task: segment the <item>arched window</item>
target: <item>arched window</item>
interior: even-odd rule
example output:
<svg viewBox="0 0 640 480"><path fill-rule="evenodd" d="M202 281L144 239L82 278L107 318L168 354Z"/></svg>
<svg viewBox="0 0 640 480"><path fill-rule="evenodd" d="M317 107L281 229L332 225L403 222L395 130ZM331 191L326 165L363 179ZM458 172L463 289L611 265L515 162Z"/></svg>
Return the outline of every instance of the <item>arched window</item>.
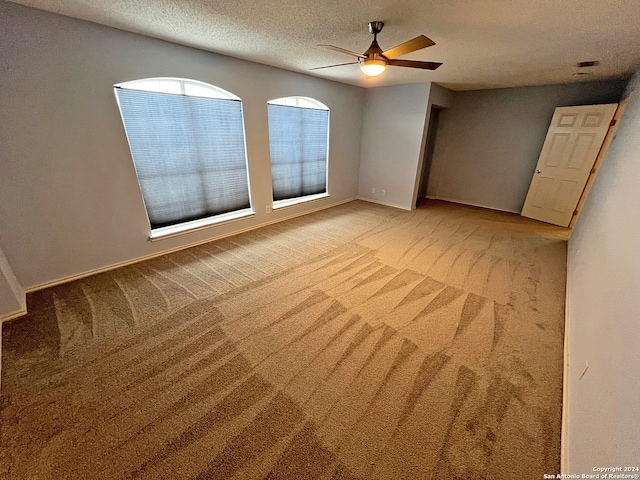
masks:
<svg viewBox="0 0 640 480"><path fill-rule="evenodd" d="M312 98L295 96L268 101L268 117L274 208L327 195L328 150L329 110L327 106Z"/></svg>
<svg viewBox="0 0 640 480"><path fill-rule="evenodd" d="M198 81L173 78L153 78L117 84L115 90L137 175L152 231L152 237L198 227L228 218L231 212L251 213L248 174L241 99L225 90Z"/></svg>
<svg viewBox="0 0 640 480"><path fill-rule="evenodd" d="M315 99L309 97L295 96L290 97L286 97L273 100L269 101L268 104L273 105L291 106L296 107L312 109L321 110L330 110L327 106Z"/></svg>
<svg viewBox="0 0 640 480"><path fill-rule="evenodd" d="M129 89L171 94L178 94L210 98L215 98L231 100L240 100L240 98L233 94L216 86L194 80L175 78L154 78L127 82L115 85L116 89L119 87Z"/></svg>

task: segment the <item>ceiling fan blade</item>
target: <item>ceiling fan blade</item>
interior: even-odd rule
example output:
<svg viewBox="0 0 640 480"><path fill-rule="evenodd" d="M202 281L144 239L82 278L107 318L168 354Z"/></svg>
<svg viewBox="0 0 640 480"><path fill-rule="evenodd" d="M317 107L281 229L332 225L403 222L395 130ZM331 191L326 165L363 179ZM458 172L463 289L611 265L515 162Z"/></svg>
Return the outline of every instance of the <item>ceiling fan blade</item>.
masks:
<svg viewBox="0 0 640 480"><path fill-rule="evenodd" d="M383 52L382 54L389 59L393 59L418 50L435 45L435 42L423 35L420 36L398 45L388 50Z"/></svg>
<svg viewBox="0 0 640 480"><path fill-rule="evenodd" d="M417 68L430 70L434 70L442 65L442 63L436 62L429 62L406 60L388 60L387 65L391 66L395 66Z"/></svg>
<svg viewBox="0 0 640 480"><path fill-rule="evenodd" d="M326 48L343 53L360 58L366 58L366 56L343 48L331 45L319 45L317 46Z"/></svg>
<svg viewBox="0 0 640 480"><path fill-rule="evenodd" d="M351 62L339 64L329 65L327 66L317 67L309 69L310 70L316 70L320 69L336 67L340 66L358 64L359 62L355 61L357 62Z"/></svg>

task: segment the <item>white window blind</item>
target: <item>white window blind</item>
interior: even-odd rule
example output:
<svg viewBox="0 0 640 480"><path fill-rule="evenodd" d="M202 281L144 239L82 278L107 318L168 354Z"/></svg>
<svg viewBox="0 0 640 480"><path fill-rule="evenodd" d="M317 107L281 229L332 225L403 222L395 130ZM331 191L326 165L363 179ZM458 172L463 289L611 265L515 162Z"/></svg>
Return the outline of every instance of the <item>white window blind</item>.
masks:
<svg viewBox="0 0 640 480"><path fill-rule="evenodd" d="M310 108L271 103L268 103L268 112L273 198L276 201L323 193L327 191L328 122L330 112L325 108ZM279 104L288 99L280 99Z"/></svg>
<svg viewBox="0 0 640 480"><path fill-rule="evenodd" d="M213 98L141 90L139 85L134 89L116 86L116 92L136 172L152 229L178 224L243 209L250 208L248 175L241 100Z"/></svg>

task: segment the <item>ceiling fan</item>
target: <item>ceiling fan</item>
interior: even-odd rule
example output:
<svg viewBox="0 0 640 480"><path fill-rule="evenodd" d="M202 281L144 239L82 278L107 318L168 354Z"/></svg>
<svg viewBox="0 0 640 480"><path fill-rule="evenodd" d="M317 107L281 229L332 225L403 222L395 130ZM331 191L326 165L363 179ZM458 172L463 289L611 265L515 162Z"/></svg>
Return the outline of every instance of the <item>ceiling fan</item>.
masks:
<svg viewBox="0 0 640 480"><path fill-rule="evenodd" d="M374 39L370 47L362 54L357 53L343 48L331 45L317 45L319 46L357 57L358 61L313 68L309 70L315 70L346 65L359 64L361 70L365 75L370 77L379 75L385 70L387 66L395 66L433 70L437 69L443 63L406 60L399 60L397 57L425 48L435 45L435 42L423 35L421 35L385 51L380 48L377 42L377 36L381 31L384 25L383 21L373 21L368 24L370 34L374 34Z"/></svg>

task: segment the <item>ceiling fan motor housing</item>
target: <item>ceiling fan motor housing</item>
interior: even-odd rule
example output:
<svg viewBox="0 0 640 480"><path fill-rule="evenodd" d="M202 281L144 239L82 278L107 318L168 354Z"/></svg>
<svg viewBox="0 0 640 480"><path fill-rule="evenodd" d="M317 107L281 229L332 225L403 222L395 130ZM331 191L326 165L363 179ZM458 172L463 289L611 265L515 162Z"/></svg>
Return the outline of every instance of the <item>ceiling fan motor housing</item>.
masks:
<svg viewBox="0 0 640 480"><path fill-rule="evenodd" d="M370 33L374 35L374 39L370 46L364 54L367 58L367 60L379 60L383 61L388 59L382 55L383 51L377 42L376 36L383 29L384 23L380 21L373 21L369 23L369 29Z"/></svg>

